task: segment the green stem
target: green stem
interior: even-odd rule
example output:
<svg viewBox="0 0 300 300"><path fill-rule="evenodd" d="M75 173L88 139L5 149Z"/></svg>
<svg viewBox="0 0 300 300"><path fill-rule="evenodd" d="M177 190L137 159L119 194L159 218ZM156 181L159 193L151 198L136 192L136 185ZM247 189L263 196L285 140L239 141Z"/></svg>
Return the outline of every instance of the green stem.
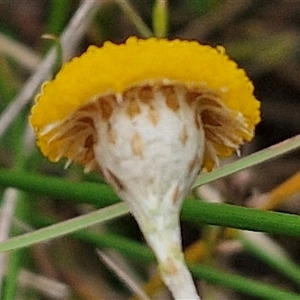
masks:
<svg viewBox="0 0 300 300"><path fill-rule="evenodd" d="M259 238L261 236L263 236L263 233L257 233L249 232L249 233L241 231L238 236L246 250L262 261L278 271L282 274L294 281L300 287L300 269L298 265L291 259L289 257L287 253L271 240L265 242ZM258 239L256 242L255 239L256 235L258 235ZM265 239L269 239L267 236ZM266 245L266 243L269 244L271 245Z"/></svg>
<svg viewBox="0 0 300 300"><path fill-rule="evenodd" d="M115 0L116 4L117 2L125 14L128 18L133 23L137 30L144 38L148 38L152 36L153 36L153 34L146 24L144 22L142 19L127 0Z"/></svg>
<svg viewBox="0 0 300 300"><path fill-rule="evenodd" d="M112 206L95 211L86 215L81 216L65 221L54 224L47 227L43 228L21 235L11 238L0 243L0 252L3 252L24 247L26 247L48 240L66 235L73 232L93 225L102 222L124 215L128 213L127 207L124 203L120 203Z"/></svg>
<svg viewBox="0 0 300 300"><path fill-rule="evenodd" d="M193 199L189 199L184 202L182 213L182 219L188 221L198 224L208 224L236 228L245 230L260 231L275 234L281 234L289 236L300 236L300 216L291 214L270 211L266 211L233 205L227 204L223 204L209 203Z"/></svg>
<svg viewBox="0 0 300 300"><path fill-rule="evenodd" d="M154 33L156 37L163 38L167 36L168 28L168 20L169 16L168 9L168 1L166 0L156 0L154 4L153 9L152 20Z"/></svg>
<svg viewBox="0 0 300 300"><path fill-rule="evenodd" d="M265 211L232 205L209 203L193 199L189 199L184 202L182 213L182 219L193 222L197 224L208 224L249 230L288 235L289 236L296 236L300 234L300 217L297 215L269 211ZM58 178L33 174L22 171L23 172L10 171L0 168L0 185L14 187L30 192L46 195L58 199L62 199L80 203L89 203L99 207L104 207L118 202L118 198L107 184L99 184L87 182L77 183Z"/></svg>
<svg viewBox="0 0 300 300"><path fill-rule="evenodd" d="M8 63L5 57L1 56L0 59L0 66L1 64L0 73L0 88L1 94L0 92L1 99L0 112L14 96L16 92L15 86L15 82L13 82L14 78L12 74L11 68L10 68Z"/></svg>
<svg viewBox="0 0 300 300"><path fill-rule="evenodd" d="M207 266L203 265L189 263L188 264L193 275L198 279L205 280L213 284L233 289L244 294L258 297L261 299L286 299L293 300L299 299L299 295L294 294L263 283L240 276ZM97 233L91 230L82 230L72 234L73 237L89 244L97 248L109 248L114 249L132 259L150 263L155 261L155 257L150 249L142 244L122 236L108 233ZM44 226L49 225L55 221L38 216L34 221L36 226Z"/></svg>
<svg viewBox="0 0 300 300"><path fill-rule="evenodd" d="M6 280L4 286L3 285L3 290L1 298L3 300L9 300L16 299L16 295L18 283L18 276L22 263L24 255L23 249L20 249L13 251L10 257L7 268Z"/></svg>
<svg viewBox="0 0 300 300"><path fill-rule="evenodd" d="M69 13L70 4L68 0L51 0L49 6L49 12L46 25L46 33L52 35L56 37L60 35L62 32L67 21ZM43 50L44 55L48 52L52 45L52 43L45 43L44 49ZM59 53L59 48L58 51Z"/></svg>
<svg viewBox="0 0 300 300"><path fill-rule="evenodd" d="M235 162L231 163L212 172L200 175L193 185L193 188L195 188L202 185L238 172L247 168L252 167L261 163L275 158L279 156L300 148L300 135L298 135L284 141L262 150L254 153L246 157L240 159Z"/></svg>
<svg viewBox="0 0 300 300"><path fill-rule="evenodd" d="M48 33L56 35L60 35L63 30L68 18L70 1L66 0L63 1L59 0L51 0L50 2L49 13L47 21L46 28Z"/></svg>
<svg viewBox="0 0 300 300"><path fill-rule="evenodd" d="M202 224L210 224L256 231L264 231L273 233L298 236L300 233L300 216L276 212L264 211L224 204L215 204L207 203L195 200L187 200L183 206L182 219ZM0 243L0 251L5 251L21 247L27 246L79 230L97 223L103 221L124 215L129 212L125 203L121 203L82 216L53 225L51 228L46 228L11 239L4 242Z"/></svg>
<svg viewBox="0 0 300 300"><path fill-rule="evenodd" d="M155 261L155 256L151 250L140 243L127 238L120 235L104 232L99 233L94 230L86 229L71 233L73 237L91 245L96 248L111 248L116 250L122 253L128 257L136 260L137 253L139 253L139 260L149 263ZM58 222L52 218L46 217L38 213L35 218L30 221L33 227L39 228L43 227L50 226Z"/></svg>
<svg viewBox="0 0 300 300"><path fill-rule="evenodd" d="M18 283L19 273L24 264L25 258L24 260L25 253L23 249L19 249L12 252L9 258L8 265L8 269L1 299L6 300L16 299L16 292L18 289ZM18 138L13 141L13 145L16 152L15 156L15 160L14 169L17 172L25 168L27 157L24 153L24 143L25 141L24 120L20 118L15 121L13 129L14 129ZM18 191L16 197L16 207L14 213L14 217L18 218L21 220L26 220L28 216L29 209L28 208L28 204L25 193ZM11 230L11 234L20 233L15 230Z"/></svg>
<svg viewBox="0 0 300 300"><path fill-rule="evenodd" d="M27 192L51 197L64 200L69 199L74 202L87 203L102 207L119 202L118 198L107 184L98 184L87 182L83 182L79 183L70 181L56 177L45 176L39 174L35 174L23 171L13 171L2 168L0 168L0 186L9 187L14 187Z"/></svg>
<svg viewBox="0 0 300 300"><path fill-rule="evenodd" d="M257 297L260 299L268 299L272 300L276 299L287 300L299 300L299 295L282 290L274 287L270 285L258 282L254 280L230 273L225 272L207 266L194 264L188 264L193 275L200 279L203 279L215 285L217 285L232 289L241 293Z"/></svg>

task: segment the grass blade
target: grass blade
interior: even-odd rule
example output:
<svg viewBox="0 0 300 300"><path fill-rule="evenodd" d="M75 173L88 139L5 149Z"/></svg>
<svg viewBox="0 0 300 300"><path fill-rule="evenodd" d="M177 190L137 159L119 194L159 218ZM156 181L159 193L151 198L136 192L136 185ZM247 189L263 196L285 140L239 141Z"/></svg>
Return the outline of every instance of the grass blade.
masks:
<svg viewBox="0 0 300 300"><path fill-rule="evenodd" d="M120 203L96 211L91 213L58 223L49 226L26 234L14 237L1 243L0 244L0 252L2 252L29 246L37 243L45 241L62 236L87 227L98 223L107 221L112 219L116 217L119 217L128 213L127 205L124 203Z"/></svg>

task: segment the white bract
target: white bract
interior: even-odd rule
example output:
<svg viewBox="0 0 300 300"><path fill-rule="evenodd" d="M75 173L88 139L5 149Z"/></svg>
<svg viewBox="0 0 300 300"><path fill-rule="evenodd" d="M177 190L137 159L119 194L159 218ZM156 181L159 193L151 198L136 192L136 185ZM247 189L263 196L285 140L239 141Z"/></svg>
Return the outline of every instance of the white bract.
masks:
<svg viewBox="0 0 300 300"><path fill-rule="evenodd" d="M154 86L152 93L154 98L148 103L144 103L138 98L138 93L133 92L131 100L125 97L114 110L108 121L104 121L100 114L96 115L97 120L93 120L96 128L98 142L94 146L95 159L104 177L114 188L116 192L123 200L127 202L148 243L155 253L158 260L163 279L177 299L198 299L191 277L185 265L181 248L181 237L179 223L179 213L183 200L200 170L204 149L204 133L195 104L189 105L186 100L186 88L180 86ZM135 113L130 113L130 106L136 102L138 108ZM143 88L138 86L137 90Z"/></svg>

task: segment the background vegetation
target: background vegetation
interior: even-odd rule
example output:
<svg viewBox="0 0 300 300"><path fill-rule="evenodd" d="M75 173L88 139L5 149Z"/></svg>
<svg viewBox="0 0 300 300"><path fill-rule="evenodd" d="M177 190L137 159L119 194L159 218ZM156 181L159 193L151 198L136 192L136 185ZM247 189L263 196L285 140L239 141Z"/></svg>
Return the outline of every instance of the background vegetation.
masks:
<svg viewBox="0 0 300 300"><path fill-rule="evenodd" d="M300 217L300 172L299 146L300 112L300 0L170 0L166 9L156 6L166 1L134 0L130 1L24 0L0 0L0 202L1 208L0 231L0 251L11 250L0 255L0 270L1 300L22 299L132 299L136 293L142 299L168 299L169 295L159 281L153 255L144 242L136 223L127 213L127 209L96 173L84 175L80 167L73 165L65 171L63 163L51 164L36 149L33 135L28 126L28 117L33 100L43 81L50 78L55 73L61 62L81 53L91 44L101 45L107 39L118 43L133 35L144 37L153 34L164 35L168 23L168 38L194 39L213 45L224 45L229 55L243 67L254 82L256 97L262 101L262 121L257 130L255 140L242 148L242 158L223 161L221 169L199 177L182 210L182 235L187 258L203 299L299 299L300 287ZM45 34L61 37L60 43L40 37ZM9 239L20 234L21 238Z"/></svg>

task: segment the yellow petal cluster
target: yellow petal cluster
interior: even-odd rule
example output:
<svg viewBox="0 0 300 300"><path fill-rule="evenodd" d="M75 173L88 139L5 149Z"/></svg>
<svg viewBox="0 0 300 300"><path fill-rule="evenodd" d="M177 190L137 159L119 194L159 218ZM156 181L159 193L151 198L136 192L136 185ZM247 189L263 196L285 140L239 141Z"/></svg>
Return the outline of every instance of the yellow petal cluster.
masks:
<svg viewBox="0 0 300 300"><path fill-rule="evenodd" d="M250 132L254 132L254 127L260 120L259 103L253 94L253 86L243 69L238 68L237 64L229 58L222 47L214 48L206 45L202 45L195 41L186 41L151 38L145 40L131 37L123 44L118 45L107 41L102 47L90 46L84 54L65 64L54 80L48 82L43 85L41 93L36 97L36 103L32 109L30 121L38 137L50 125L63 121L72 113L98 95L109 93L120 93L132 86L146 82L166 80L173 82L179 82L184 85L214 90L220 95L220 99L225 107L243 116L248 125ZM252 135L244 138L250 140Z"/></svg>

